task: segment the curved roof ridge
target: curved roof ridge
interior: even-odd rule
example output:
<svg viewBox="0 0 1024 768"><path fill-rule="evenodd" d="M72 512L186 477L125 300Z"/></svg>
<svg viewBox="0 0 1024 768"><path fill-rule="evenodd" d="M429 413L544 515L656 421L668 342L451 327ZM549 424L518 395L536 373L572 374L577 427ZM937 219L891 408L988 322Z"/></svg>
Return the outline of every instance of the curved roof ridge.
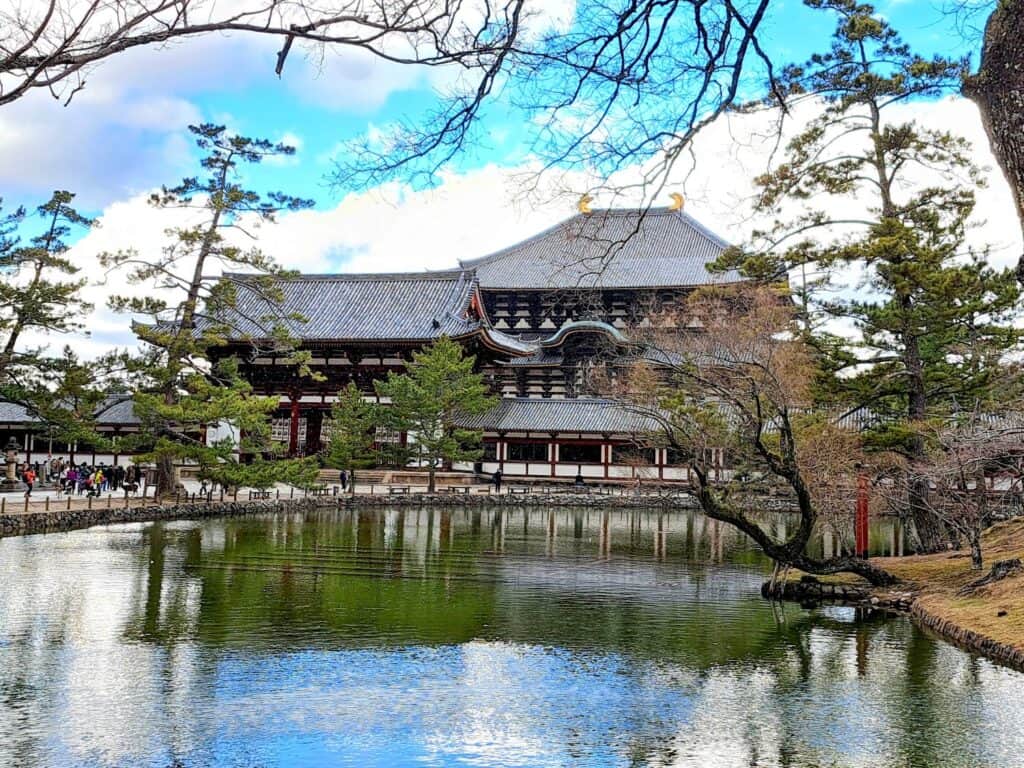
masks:
<svg viewBox="0 0 1024 768"><path fill-rule="evenodd" d="M689 226L721 247L730 247L731 243L699 221L686 211L673 209L665 206L647 208L625 207L594 208L589 214L577 213L556 223L533 235L479 257L457 260L462 269L473 269L482 264L489 264L508 256L513 255L515 251L522 247L547 237L575 221L594 221L601 218L636 216L645 218L655 216L677 216Z"/></svg>
<svg viewBox="0 0 1024 768"><path fill-rule="evenodd" d="M586 330L596 331L607 334L620 344L627 344L630 340L618 329L604 321L589 319L572 320L563 324L556 332L549 337L540 341L539 344L544 347L557 346L571 333Z"/></svg>
<svg viewBox="0 0 1024 768"><path fill-rule="evenodd" d="M529 237L481 256L468 259L458 259L459 266L464 269L475 269L478 265L491 262L505 256L509 255L517 248L542 239L558 230L583 214L578 214L562 220Z"/></svg>
<svg viewBox="0 0 1024 768"><path fill-rule="evenodd" d="M461 270L449 296L447 314L452 318L469 326L472 322L464 315L472 299L473 283L467 280L467 274L466 270Z"/></svg>

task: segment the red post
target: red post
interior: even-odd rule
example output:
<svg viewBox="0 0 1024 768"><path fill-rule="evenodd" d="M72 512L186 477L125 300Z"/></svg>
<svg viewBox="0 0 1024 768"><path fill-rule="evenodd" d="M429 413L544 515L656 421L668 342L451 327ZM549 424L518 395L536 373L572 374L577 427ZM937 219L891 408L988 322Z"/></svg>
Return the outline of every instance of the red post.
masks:
<svg viewBox="0 0 1024 768"><path fill-rule="evenodd" d="M298 399L293 397L291 401L289 441L289 455L293 457L298 455L298 450L300 408Z"/></svg>
<svg viewBox="0 0 1024 768"><path fill-rule="evenodd" d="M867 558L869 549L868 540L868 479L866 474L860 472L858 476L855 524L855 553L858 557Z"/></svg>

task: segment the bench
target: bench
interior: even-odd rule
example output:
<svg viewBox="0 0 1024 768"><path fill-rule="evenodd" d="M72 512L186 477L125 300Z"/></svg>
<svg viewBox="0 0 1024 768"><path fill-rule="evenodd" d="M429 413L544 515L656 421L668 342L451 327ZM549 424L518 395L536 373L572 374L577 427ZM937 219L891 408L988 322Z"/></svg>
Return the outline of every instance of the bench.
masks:
<svg viewBox="0 0 1024 768"><path fill-rule="evenodd" d="M410 494L410 486L389 486L388 491L389 495L402 494Z"/></svg>
<svg viewBox="0 0 1024 768"><path fill-rule="evenodd" d="M472 491L472 486L447 486L438 488L440 493L459 494L459 493L469 495Z"/></svg>
<svg viewBox="0 0 1024 768"><path fill-rule="evenodd" d="M322 486L316 486L310 489L309 493L314 496L327 496L331 494L331 490L328 486L324 485Z"/></svg>
<svg viewBox="0 0 1024 768"><path fill-rule="evenodd" d="M530 487L513 487L509 486L508 489L508 495L523 494L530 494L532 490Z"/></svg>
<svg viewBox="0 0 1024 768"><path fill-rule="evenodd" d="M250 500L255 499L270 499L271 495L269 490L250 490L249 495Z"/></svg>

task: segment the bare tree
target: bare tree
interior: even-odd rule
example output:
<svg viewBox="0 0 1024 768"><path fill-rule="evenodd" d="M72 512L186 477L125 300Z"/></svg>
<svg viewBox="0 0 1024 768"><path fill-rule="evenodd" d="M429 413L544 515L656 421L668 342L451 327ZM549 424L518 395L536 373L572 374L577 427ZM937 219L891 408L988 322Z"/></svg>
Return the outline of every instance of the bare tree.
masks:
<svg viewBox="0 0 1024 768"><path fill-rule="evenodd" d="M4 0L0 5L0 104L10 103L34 89L46 89L66 103L82 88L91 69L104 60L134 48L156 46L187 38L227 33L275 38L281 42L274 71L280 75L295 40L311 45L363 49L394 63L433 66L452 64L481 71L486 78L500 69L503 56L519 35L526 0L485 0L481 3L458 0L28 0Z"/></svg>
<svg viewBox="0 0 1024 768"><path fill-rule="evenodd" d="M982 533L993 521L994 515L1020 494L1023 425L1018 418L987 412L980 408L937 419L926 428L922 436L929 448L925 460L912 463L909 472L897 474L892 484L880 484L891 494L906 496L906 483L916 479L929 485L933 492L927 496L928 510L950 530L966 541L971 551L972 569L979 570L983 568Z"/></svg>
<svg viewBox="0 0 1024 768"><path fill-rule="evenodd" d="M776 289L706 289L693 296L684 311L688 321L700 323L699 333L653 333L648 340L648 362L639 364L619 394L621 401L660 424L656 439L666 443L685 459L693 477L693 491L707 516L733 525L753 539L777 563L815 574L853 572L878 586L893 583L894 577L866 560L846 555L820 559L810 556L806 549L812 535L823 523L837 525L843 506L853 499L837 496L855 475L859 455L854 434L846 434L812 411L812 386L816 370L814 357L796 330L796 310ZM782 538L767 527L750 508L751 498L745 491L752 479L784 485L791 492L799 517L797 525ZM726 477L715 480L716 452L724 449L729 457Z"/></svg>
<svg viewBox="0 0 1024 768"><path fill-rule="evenodd" d="M338 165L334 179L345 186L372 186L391 179L428 178L463 151L489 141L477 119L484 105L499 95L531 126L528 150L542 165L523 180L527 188L546 173L585 169L596 179L588 191L592 194L641 191L648 200L655 198L696 134L741 99L744 86L767 75L769 83L774 82L772 62L757 37L771 1L765 0L579 0L574 13L579 21L568 29L531 34L520 25L508 28L500 53L465 63L471 74L430 114L396 124L384 133L355 142ZM632 165L642 166L640 177L627 182L612 177L617 171Z"/></svg>

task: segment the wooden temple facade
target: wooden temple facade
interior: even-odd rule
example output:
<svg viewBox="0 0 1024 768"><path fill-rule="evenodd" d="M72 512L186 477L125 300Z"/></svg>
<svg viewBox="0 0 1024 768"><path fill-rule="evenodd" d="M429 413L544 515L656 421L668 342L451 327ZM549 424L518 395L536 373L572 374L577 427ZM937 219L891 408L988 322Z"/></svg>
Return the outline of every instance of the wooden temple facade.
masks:
<svg viewBox="0 0 1024 768"><path fill-rule="evenodd" d="M654 480L686 480L686 470L663 448L643 448L641 436L653 426L595 395L593 383L631 355L638 330L659 321L697 286L740 281L736 273L712 273L706 268L728 245L680 210L603 210L577 216L521 242L484 257L461 261L455 269L399 274L309 274L281 282L282 304L269 304L262 282L233 274L238 304L228 322L239 334L221 351L240 360L240 370L258 394L279 397L280 407L273 422L273 436L294 456L318 454L325 446L330 409L340 389L353 380L368 398L376 398L374 382L403 369L413 354L445 335L461 343L501 401L492 411L465 424L484 431L483 461L454 469L536 478L620 480L640 476ZM127 462L131 456L84 454L73 446L44 446L36 424L13 405L0 403L0 435L16 436L26 458L78 454L83 461ZM286 353L276 354L264 322L271 316L284 323L310 357L314 377L300 376ZM113 398L100 418L101 429L113 436L139 429L129 399ZM379 444L407 441L408 435L378 433Z"/></svg>
<svg viewBox="0 0 1024 768"><path fill-rule="evenodd" d="M728 245L680 210L658 209L646 211L608 210L582 214L522 242L485 257L461 262L456 269L416 273L307 275L282 283L284 315L301 315L306 321L289 321L289 329L311 355L315 377L300 377L284 356L255 351L271 345L259 336L258 323L246 321L269 311L261 292L239 292L238 315L232 319L243 337L224 350L242 359L241 370L259 394L280 397L281 405L273 425L274 435L294 455L314 455L324 447L330 410L338 391L352 380L371 398L376 398L374 382L404 368L414 352L446 335L462 344L501 401L492 412L465 424L484 431L484 458L475 464L455 467L489 474L500 468L508 476L559 478L686 480L686 470L664 449L639 448L640 436L652 427L592 393L595 374L607 375L630 351L633 333L676 305L697 286L738 281L736 273L711 273L706 268ZM379 434L378 442L405 441L408 436Z"/></svg>

